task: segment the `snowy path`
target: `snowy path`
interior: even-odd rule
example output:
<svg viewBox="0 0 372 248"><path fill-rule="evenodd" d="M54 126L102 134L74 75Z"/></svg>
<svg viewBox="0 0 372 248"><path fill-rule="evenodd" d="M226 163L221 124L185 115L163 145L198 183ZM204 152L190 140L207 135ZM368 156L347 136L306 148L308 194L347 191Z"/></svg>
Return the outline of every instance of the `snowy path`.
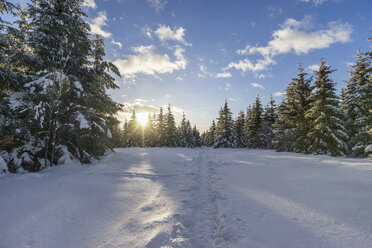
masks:
<svg viewBox="0 0 372 248"><path fill-rule="evenodd" d="M61 166L33 174L0 176L0 248L46 247L98 248L137 247L194 247L198 248L255 247L372 247L372 161L305 155L268 151L237 149L151 149L139 148L135 149L121 149L92 166Z"/></svg>

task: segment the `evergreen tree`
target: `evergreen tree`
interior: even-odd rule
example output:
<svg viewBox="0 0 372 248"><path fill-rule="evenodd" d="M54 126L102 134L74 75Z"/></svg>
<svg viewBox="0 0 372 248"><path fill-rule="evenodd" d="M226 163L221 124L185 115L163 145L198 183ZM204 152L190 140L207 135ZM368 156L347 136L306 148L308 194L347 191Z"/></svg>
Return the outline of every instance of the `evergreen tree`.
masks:
<svg viewBox="0 0 372 248"><path fill-rule="evenodd" d="M273 131L275 123L276 125L277 119L276 106L273 98L271 95L269 104L265 107L265 108L263 116L263 125L262 129L263 145L264 148L269 149L273 148L274 133Z"/></svg>
<svg viewBox="0 0 372 248"><path fill-rule="evenodd" d="M167 109L168 111L165 117L165 123L164 144L169 147L175 147L177 144L177 130L174 116L171 110L171 107L169 103Z"/></svg>
<svg viewBox="0 0 372 248"><path fill-rule="evenodd" d="M214 148L223 148L236 147L236 138L234 122L232 116L232 114L228 106L227 101L225 101L224 107L220 110L216 128L216 138L214 146Z"/></svg>
<svg viewBox="0 0 372 248"><path fill-rule="evenodd" d="M316 73L317 77L315 83L316 91L311 96L313 101L310 105L310 109L306 113L306 117L311 124L310 132L308 134L308 138L310 141L308 152L316 154L328 154L334 156L344 155L347 151L347 146L345 142L348 138L344 124L344 114L339 107L340 103L338 97L335 93L335 83L328 77L334 70L330 70L330 66L326 65L322 58L320 68Z"/></svg>
<svg viewBox="0 0 372 248"><path fill-rule="evenodd" d="M246 147L250 147L251 145L251 136L252 132L251 131L251 127L253 122L252 115L252 106L250 105L248 105L246 112L244 126L244 134L246 142Z"/></svg>
<svg viewBox="0 0 372 248"><path fill-rule="evenodd" d="M213 147L216 139L216 133L217 129L216 128L215 122L216 121L212 120L212 124L207 133L206 138L206 143L205 145L209 147Z"/></svg>
<svg viewBox="0 0 372 248"><path fill-rule="evenodd" d="M192 147L201 147L202 145L202 141L200 136L200 132L197 129L195 125L192 130L192 134L193 138Z"/></svg>
<svg viewBox="0 0 372 248"><path fill-rule="evenodd" d="M313 100L310 96L313 89L311 85L312 78L306 78L307 74L304 71L300 63L297 78L293 78L286 90L286 97L280 105L278 111L278 124L276 124L274 132L276 133L276 148L279 150L301 152L305 152L309 144L307 136L310 128L310 125L305 117L305 113L310 108L310 104Z"/></svg>
<svg viewBox="0 0 372 248"><path fill-rule="evenodd" d="M347 131L350 138L348 143L351 150L356 156L364 156L367 145L372 144L371 138L368 132L372 126L370 109L372 108L372 84L369 78L370 61L365 57L358 50L356 63L352 67L351 71L349 72L350 76L346 88L343 89L342 94L342 108L345 112L347 117L346 126Z"/></svg>
<svg viewBox="0 0 372 248"><path fill-rule="evenodd" d="M164 116L163 112L163 108L161 106L159 113L157 117L156 127L157 139L157 146L161 146L160 147L167 145L165 143L165 129L166 125Z"/></svg>
<svg viewBox="0 0 372 248"><path fill-rule="evenodd" d="M133 112L131 118L131 119L128 124L128 146L131 147L137 147L142 146L143 142L142 141L142 128L140 124L139 124L137 120L135 111L133 109Z"/></svg>
<svg viewBox="0 0 372 248"><path fill-rule="evenodd" d="M187 147L188 145L188 129L186 117L184 112L183 115L183 116L180 124L178 128L178 145L181 147Z"/></svg>
<svg viewBox="0 0 372 248"><path fill-rule="evenodd" d="M152 147L156 146L156 136L157 138L156 130L155 130L153 118L152 119L151 114L149 114L147 122L145 127L144 128L144 146L148 147Z"/></svg>
<svg viewBox="0 0 372 248"><path fill-rule="evenodd" d="M261 102L259 96L257 96L256 99L255 103L252 108L250 115L251 121L249 124L249 135L248 133L250 147L253 148L261 148L265 145L264 144L262 133L262 115L263 111Z"/></svg>
<svg viewBox="0 0 372 248"><path fill-rule="evenodd" d="M235 122L236 138L237 147L242 148L247 146L246 136L244 128L245 120L245 115L243 111L240 111L237 117Z"/></svg>

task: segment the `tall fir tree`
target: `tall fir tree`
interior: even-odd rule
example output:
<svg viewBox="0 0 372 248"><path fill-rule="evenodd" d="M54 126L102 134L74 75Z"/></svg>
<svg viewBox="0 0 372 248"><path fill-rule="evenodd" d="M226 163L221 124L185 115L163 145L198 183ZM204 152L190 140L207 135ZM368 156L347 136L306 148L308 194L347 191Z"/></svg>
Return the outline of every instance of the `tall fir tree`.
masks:
<svg viewBox="0 0 372 248"><path fill-rule="evenodd" d="M165 117L165 125L164 142L165 146L171 147L175 147L177 144L177 130L174 116L171 109L171 105L169 104L168 103L167 112L167 113Z"/></svg>
<svg viewBox="0 0 372 248"><path fill-rule="evenodd" d="M348 148L345 141L348 139L344 125L344 113L340 109L340 102L338 97L335 92L335 83L328 77L335 70L331 70L330 66L326 65L324 59L322 59L319 69L316 73L317 78L314 83L316 88L315 92L311 94L312 102L310 105L310 109L306 112L305 116L312 125L308 134L308 138L310 142L308 152L315 154L328 154L334 156L346 155Z"/></svg>
<svg viewBox="0 0 372 248"><path fill-rule="evenodd" d="M127 143L128 141L128 146L133 147L137 147L142 146L143 142L142 141L142 128L140 124L139 124L137 120L135 111L133 110L132 114L131 119L128 124L128 138Z"/></svg>
<svg viewBox="0 0 372 248"><path fill-rule="evenodd" d="M195 125L192 130L192 136L193 138L192 147L201 147L202 145L202 141L200 135L200 133L196 127Z"/></svg>
<svg viewBox="0 0 372 248"><path fill-rule="evenodd" d="M228 106L227 100L226 100L223 108L220 109L219 116L217 123L216 130L216 138L214 146L214 148L230 148L236 147L236 137L234 121L232 117L232 114L229 107Z"/></svg>
<svg viewBox="0 0 372 248"><path fill-rule="evenodd" d="M157 136L156 131L154 126L154 122L153 118L150 113L149 113L147 122L144 128L144 146L149 147L155 147L156 145L156 138Z"/></svg>
<svg viewBox="0 0 372 248"><path fill-rule="evenodd" d="M269 104L265 107L262 120L263 122L262 127L263 147L264 148L269 149L273 148L274 133L273 131L274 127L277 122L277 117L275 101L271 95Z"/></svg>
<svg viewBox="0 0 372 248"><path fill-rule="evenodd" d="M356 62L351 68L350 73L350 78L346 81L347 85L342 91L342 108L346 114L346 127L349 137L348 145L354 155L359 156L366 156L365 148L372 143L371 136L367 133L372 127L371 114L369 111L372 107L372 84L369 77L370 75L369 69L370 71L371 62L358 50Z"/></svg>
<svg viewBox="0 0 372 248"><path fill-rule="evenodd" d="M166 125L165 121L165 117L163 113L163 108L161 107L157 116L156 123L157 141L157 146L161 147L166 145L165 140L165 129Z"/></svg>
<svg viewBox="0 0 372 248"><path fill-rule="evenodd" d="M310 124L305 117L305 113L309 110L310 104L313 100L310 96L313 89L311 84L312 78L306 78L307 74L300 64L298 69L298 73L297 77L292 79L286 90L286 97L280 105L278 109L278 122L275 127L277 147L276 148L280 150L299 152L305 152L309 144L307 136L310 128Z"/></svg>
<svg viewBox="0 0 372 248"><path fill-rule="evenodd" d="M259 97L257 95L255 103L252 107L251 114L250 112L251 117L251 121L249 124L249 135L248 133L250 147L253 148L263 148L264 144L264 142L262 132L262 126L263 124L262 119L263 111L261 101Z"/></svg>
<svg viewBox="0 0 372 248"><path fill-rule="evenodd" d="M245 119L245 115L243 111L240 111L235 121L236 139L236 144L238 148L240 148L247 147L247 143L245 130L244 129Z"/></svg>

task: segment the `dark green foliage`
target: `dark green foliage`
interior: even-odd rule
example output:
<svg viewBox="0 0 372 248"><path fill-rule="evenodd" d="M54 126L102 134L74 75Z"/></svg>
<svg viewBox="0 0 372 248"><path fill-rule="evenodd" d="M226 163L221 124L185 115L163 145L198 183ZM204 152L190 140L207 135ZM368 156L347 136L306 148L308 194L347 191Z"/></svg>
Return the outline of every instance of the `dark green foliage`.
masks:
<svg viewBox="0 0 372 248"><path fill-rule="evenodd" d="M345 112L346 116L346 128L350 138L348 142L349 147L354 155L359 156L367 156L365 150L368 145L372 144L372 140L368 132L372 127L372 116L370 110L372 107L372 84L370 80L370 73L371 61L358 50L356 62L351 68L350 73L350 78L346 81L347 85L342 92L342 108Z"/></svg>
<svg viewBox="0 0 372 248"><path fill-rule="evenodd" d="M240 148L247 147L247 143L246 134L244 129L245 119L245 115L243 111L240 111L235 121L236 139L236 143L238 148Z"/></svg>
<svg viewBox="0 0 372 248"><path fill-rule="evenodd" d="M278 109L278 123L275 127L276 139L276 148L279 150L301 152L306 152L308 145L307 133L309 132L310 125L306 119L305 116L306 111L310 108L310 104L313 100L310 96L313 89L311 85L311 78L306 78L307 74L303 70L302 66L300 63L297 78L293 78L286 90L286 97L280 105Z"/></svg>
<svg viewBox="0 0 372 248"><path fill-rule="evenodd" d="M221 148L236 147L236 135L235 130L234 121L232 117L232 114L228 106L227 101L225 101L224 107L220 110L216 128L216 137L214 145L214 148Z"/></svg>
<svg viewBox="0 0 372 248"><path fill-rule="evenodd" d="M168 104L167 113L165 117L165 124L164 141L164 145L170 147L175 147L177 144L177 130L174 116L171 110L171 108L170 104Z"/></svg>
<svg viewBox="0 0 372 248"><path fill-rule="evenodd" d="M311 94L312 103L310 104L310 108L305 115L306 119L311 123L311 127L307 136L309 141L309 145L308 152L316 154L328 154L335 156L343 155L347 153L347 146L345 142L348 138L344 124L345 115L339 108L339 99L335 93L335 83L328 77L334 70L330 70L330 66L326 65L322 58L319 69L316 73L317 78L314 83L316 88L315 92Z"/></svg>
<svg viewBox="0 0 372 248"><path fill-rule="evenodd" d="M262 127L261 131L262 133L261 135L263 139L263 148L264 148L268 149L273 148L274 132L273 133L274 126L277 122L277 118L276 107L275 102L272 96L271 96L269 104L265 107L262 120Z"/></svg>

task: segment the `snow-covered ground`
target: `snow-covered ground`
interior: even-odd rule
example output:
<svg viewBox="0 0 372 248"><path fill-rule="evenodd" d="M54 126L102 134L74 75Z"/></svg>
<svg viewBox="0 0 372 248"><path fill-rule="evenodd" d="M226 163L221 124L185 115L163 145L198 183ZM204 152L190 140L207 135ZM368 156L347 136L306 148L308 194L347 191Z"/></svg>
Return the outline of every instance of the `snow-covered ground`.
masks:
<svg viewBox="0 0 372 248"><path fill-rule="evenodd" d="M93 165L88 166L66 165L53 168L35 174L13 175L9 174L0 176L0 248L22 248L26 247L45 248L64 248L169 247L235 247L239 248L252 247L338 247L372 247L372 162L365 160L312 156L263 150L231 149L203 149L130 148L121 149Z"/></svg>

